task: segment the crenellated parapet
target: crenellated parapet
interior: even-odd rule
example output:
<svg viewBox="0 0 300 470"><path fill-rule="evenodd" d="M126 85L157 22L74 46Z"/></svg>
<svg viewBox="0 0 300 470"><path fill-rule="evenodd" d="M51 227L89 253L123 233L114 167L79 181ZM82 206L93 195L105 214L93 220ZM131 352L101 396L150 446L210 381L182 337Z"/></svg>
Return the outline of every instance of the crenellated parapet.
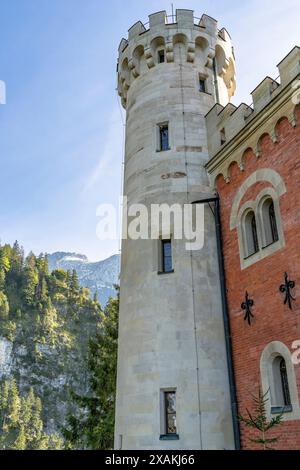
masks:
<svg viewBox="0 0 300 470"><path fill-rule="evenodd" d="M289 86L289 102L280 104L279 115L285 113L294 126L293 110L287 111L286 108L293 107L293 102L291 96L295 91L293 88L293 83L300 73L300 49L297 45L278 65L279 73L279 78L277 81L267 76L252 92L253 105L249 106L243 103L237 107L229 104L224 107L217 103L206 116L209 154L211 158L222 151L223 147L228 144L245 128L264 110ZM275 126L277 121L275 120L273 127L271 129L269 120L265 132L270 134L273 141L276 142L276 133ZM260 155L259 142L258 140L253 148L256 155Z"/></svg>
<svg viewBox="0 0 300 470"><path fill-rule="evenodd" d="M149 23L145 25L139 21L130 28L128 34L128 39L122 39L119 47L118 70L118 92L122 99L122 104L126 108L127 95L131 85L139 77L160 64L160 51L164 54L164 65L175 63L179 61L193 64L197 63L204 76L208 70L212 71L215 62L217 78L221 83L220 100L224 103L228 102L236 90L235 63L231 39L226 29L218 30L217 21L204 14L200 19L194 17L194 12L190 10L178 9L174 18L167 17L166 11L157 12L149 16ZM179 58L178 45L182 46Z"/></svg>

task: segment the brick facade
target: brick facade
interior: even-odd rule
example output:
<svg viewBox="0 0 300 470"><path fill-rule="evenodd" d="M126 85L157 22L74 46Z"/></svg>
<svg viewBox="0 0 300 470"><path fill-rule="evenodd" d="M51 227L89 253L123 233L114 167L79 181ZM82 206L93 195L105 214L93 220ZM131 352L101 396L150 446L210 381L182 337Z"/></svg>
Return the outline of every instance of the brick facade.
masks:
<svg viewBox="0 0 300 470"><path fill-rule="evenodd" d="M296 124L294 128L286 116L279 120L275 128L277 138L272 140L269 134L262 135L260 142L260 157L255 156L252 149L247 150L243 157L243 172L236 163L231 164L229 170L229 180L225 181L223 175L217 178L216 185L221 201L221 213L226 279L232 336L233 356L236 381L239 413L246 416L246 409L253 409L251 394L257 395L261 383L260 360L263 351L268 344L274 341L283 342L293 354L292 344L300 338L300 109L295 110ZM258 169L273 169L280 175L286 186L286 193L280 197L280 214L285 240L285 247L244 269L241 266L237 228L230 230L230 219L233 200L238 190L248 177ZM286 420L270 437L281 436L276 448L285 449L300 449L300 420ZM285 271L296 284L293 294L296 298L292 312L284 302L284 295L278 289L284 282ZM262 189L273 185L267 181L260 181L253 184L245 193L240 203L239 208L247 201L254 200ZM240 308L245 299L246 290L254 301L253 313L255 317L251 327L244 319L245 312ZM256 436L255 432L241 425L242 444L244 449L256 449L255 445L250 442L249 438ZM298 390L298 396L300 401L300 365L294 365Z"/></svg>

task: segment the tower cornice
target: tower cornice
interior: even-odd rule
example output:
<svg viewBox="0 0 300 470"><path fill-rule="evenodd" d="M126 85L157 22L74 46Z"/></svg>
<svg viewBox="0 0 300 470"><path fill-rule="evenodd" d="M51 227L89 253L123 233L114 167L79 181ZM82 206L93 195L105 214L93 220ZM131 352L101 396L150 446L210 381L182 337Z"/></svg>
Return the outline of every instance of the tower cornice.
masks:
<svg viewBox="0 0 300 470"><path fill-rule="evenodd" d="M174 62L174 47L178 41L184 42L186 46L186 63L194 63L197 44L203 49L205 56L205 67L212 69L217 47L219 50L219 57L217 74L226 81L229 97L234 94L236 86L234 56L230 35L225 28L219 30L217 21L204 13L201 18L195 18L193 10L178 9L175 16L167 16L166 11L162 11L149 15L149 22L145 25L140 21L136 22L128 31L128 39L123 38L119 46L118 69L118 92L122 100L122 104L126 108L127 94L132 82L141 75L140 64L141 57L145 57L148 71L158 64L156 53L159 47L163 47L165 51L167 64Z"/></svg>

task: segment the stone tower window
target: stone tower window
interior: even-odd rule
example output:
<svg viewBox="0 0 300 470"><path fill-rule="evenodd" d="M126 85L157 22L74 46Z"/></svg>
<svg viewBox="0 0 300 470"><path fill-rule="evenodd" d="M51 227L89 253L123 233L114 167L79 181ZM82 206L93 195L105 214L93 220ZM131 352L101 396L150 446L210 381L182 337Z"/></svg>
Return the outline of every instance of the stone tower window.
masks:
<svg viewBox="0 0 300 470"><path fill-rule="evenodd" d="M174 391L166 391L168 392L164 392L165 410L166 430L166 435L170 435L177 434L176 412L176 392Z"/></svg>
<svg viewBox="0 0 300 470"><path fill-rule="evenodd" d="M164 63L165 61L165 53L164 49L160 50L158 52L158 63Z"/></svg>
<svg viewBox="0 0 300 470"><path fill-rule="evenodd" d="M161 409L161 431L160 440L179 440L178 430L177 423L177 414L176 393L176 389L163 389L160 391L161 403L160 401Z"/></svg>
<svg viewBox="0 0 300 470"><path fill-rule="evenodd" d="M207 89L206 88L206 79L201 75L199 75L199 91L205 93L206 93Z"/></svg>
<svg viewBox="0 0 300 470"><path fill-rule="evenodd" d="M220 132L220 137L221 145L224 145L226 142L226 137L225 128L223 128Z"/></svg>
<svg viewBox="0 0 300 470"><path fill-rule="evenodd" d="M159 132L159 151L166 151L170 149L169 142L169 125L170 124L166 123L158 126Z"/></svg>
<svg viewBox="0 0 300 470"><path fill-rule="evenodd" d="M172 251L172 244L171 240L162 240L162 269L163 273L169 273L173 272L173 268Z"/></svg>

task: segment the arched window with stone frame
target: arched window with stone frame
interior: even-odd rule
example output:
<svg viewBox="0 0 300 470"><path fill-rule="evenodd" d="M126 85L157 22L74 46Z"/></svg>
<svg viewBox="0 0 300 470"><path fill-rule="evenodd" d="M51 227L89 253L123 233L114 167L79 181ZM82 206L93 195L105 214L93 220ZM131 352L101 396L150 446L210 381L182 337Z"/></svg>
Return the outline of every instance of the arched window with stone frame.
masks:
<svg viewBox="0 0 300 470"><path fill-rule="evenodd" d="M245 259L253 255L259 251L259 244L257 228L256 216L254 210L248 210L244 215L243 219L244 251Z"/></svg>
<svg viewBox="0 0 300 470"><path fill-rule="evenodd" d="M300 420L299 396L295 371L291 353L289 349L284 343L277 341L273 341L267 345L262 353L260 363L261 378L263 393L269 395L269 400L267 408L267 412L269 417L275 414L284 414L284 420Z"/></svg>
<svg viewBox="0 0 300 470"><path fill-rule="evenodd" d="M278 356L273 360L272 369L274 383L273 400L273 407L280 408L284 410L291 407L291 402L289 384L286 363L285 359L281 356Z"/></svg>
<svg viewBox="0 0 300 470"><path fill-rule="evenodd" d="M276 188L269 186L265 188L257 195L255 199L249 199L241 205L242 200L250 187L260 181L260 176L259 171L253 173L238 191L233 202L230 220L230 226L231 230L237 227L239 249L241 268L244 269L265 258L285 247L285 241L283 225L280 209L280 197L287 191L279 174L268 169L272 178L272 182ZM254 213L255 217L250 222L250 210ZM262 176L264 182L266 178L265 172Z"/></svg>
<svg viewBox="0 0 300 470"><path fill-rule="evenodd" d="M279 240L277 219L274 202L271 197L265 197L261 204L261 210L262 228L264 243L264 247L267 247L274 243L275 243Z"/></svg>

